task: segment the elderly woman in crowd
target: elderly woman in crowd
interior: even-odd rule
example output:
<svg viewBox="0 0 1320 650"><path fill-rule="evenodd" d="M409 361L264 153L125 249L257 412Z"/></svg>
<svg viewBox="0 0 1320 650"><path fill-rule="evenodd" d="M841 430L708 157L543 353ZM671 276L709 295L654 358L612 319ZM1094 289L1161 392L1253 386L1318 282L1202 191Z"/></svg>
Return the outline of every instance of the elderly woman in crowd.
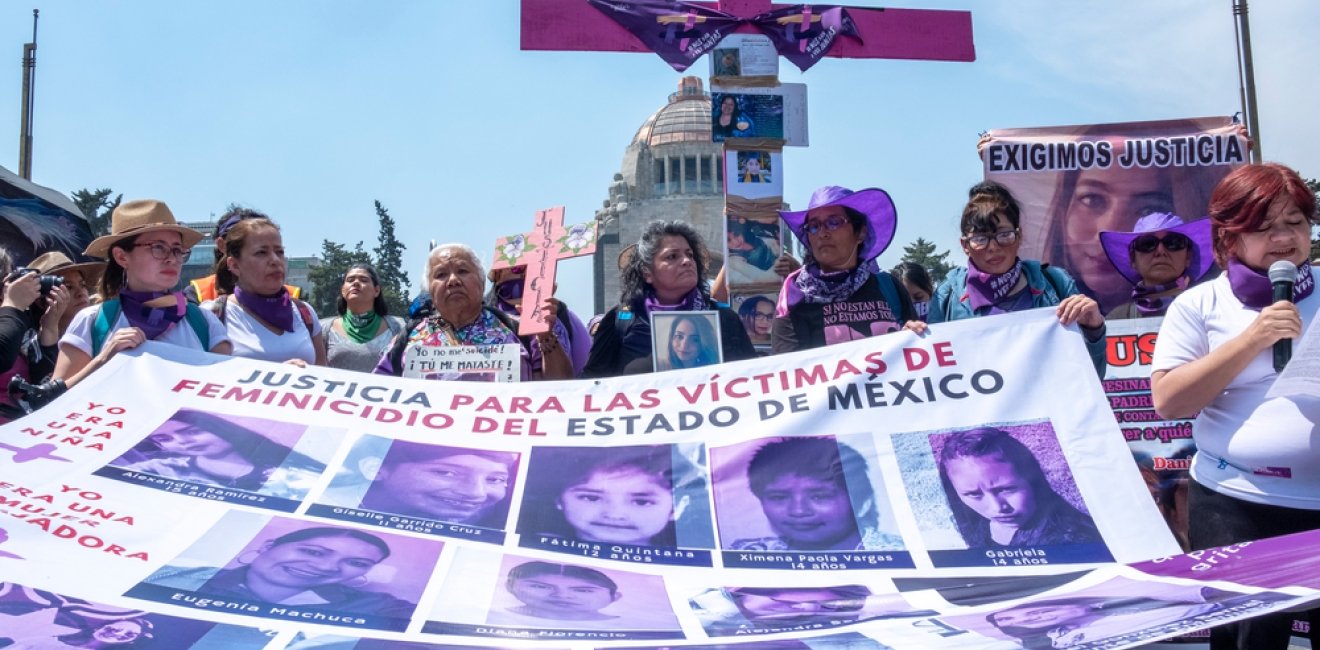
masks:
<svg viewBox="0 0 1320 650"><path fill-rule="evenodd" d="M428 288L432 308L411 321L404 334L396 337L389 351L381 358L374 371L378 374L402 375L407 363L407 350L415 346L431 346L440 347L515 344L519 346L520 362L520 376L524 381L533 378L528 352L516 333L517 325L504 314L483 304L486 276L485 270L475 251L465 244L452 243L438 246L431 251L427 259L423 284ZM571 368L571 360L553 330L536 335L547 364Z"/></svg>
<svg viewBox="0 0 1320 650"><path fill-rule="evenodd" d="M804 212L780 212L781 217L804 245L806 252L804 267L787 276L779 298L778 313L772 327L772 349L775 354L801 350L889 333L907 327L916 331L924 330L906 288L889 273L880 270L875 261L892 240L896 225L896 210L888 194L876 188L853 191L839 186L826 186L814 192ZM860 313L871 313L871 318L857 319Z"/></svg>
<svg viewBox="0 0 1320 650"><path fill-rule="evenodd" d="M60 341L54 376L70 386L107 362L117 351L136 347L148 339L221 354L229 354L231 346L225 327L213 314L188 303L182 293L171 291L178 282L181 268L203 234L179 224L166 204L156 200L135 200L122 203L111 215L111 234L95 239L84 252L89 256L108 258L99 284L100 304L87 307L76 314Z"/></svg>
<svg viewBox="0 0 1320 650"><path fill-rule="evenodd" d="M388 308L377 273L369 263L358 263L350 266L344 277L337 305L338 316L321 320L327 348L327 363L331 367L370 372L388 348L391 340L403 330L403 322L400 318L388 315Z"/></svg>
<svg viewBox="0 0 1320 650"><path fill-rule="evenodd" d="M592 351L583 373L583 377L601 377L652 372L653 366L652 333L650 315L658 311L689 311L718 310L720 319L720 336L724 360L730 361L754 358L756 353L736 313L713 302L707 289L707 262L702 238L689 224L677 221L652 221L643 231L635 250L623 263L621 304L608 312L602 320L593 341Z"/></svg>
<svg viewBox="0 0 1320 650"><path fill-rule="evenodd" d="M1155 213L1139 219L1132 232L1101 232L1099 236L1102 246L1116 270L1133 285L1132 300L1113 309L1106 315L1106 319L1124 319L1163 316L1174 298L1207 273L1213 263L1210 221L1205 218L1185 224L1178 216L1166 213Z"/></svg>
<svg viewBox="0 0 1320 650"><path fill-rule="evenodd" d="M228 328L235 356L277 362L285 362L300 366L326 364L326 350L320 322L310 305L294 298L284 284L287 268L287 260L280 230L272 221L264 218L242 219L230 229L223 241L225 253L216 266L216 283L220 296L202 305L213 311Z"/></svg>
<svg viewBox="0 0 1320 650"><path fill-rule="evenodd" d="M932 298L927 320L931 324L1053 306L1062 325L1077 323L1080 327L1097 374L1103 378L1107 365L1105 354L1105 320L1096 301L1080 293L1075 282L1065 270L1033 260L1023 260L1018 257L1021 240L1019 205L1006 188L994 182L984 182L972 187L961 220L961 244L969 260L967 267L953 269Z"/></svg>
<svg viewBox="0 0 1320 650"><path fill-rule="evenodd" d="M1275 163L1243 165L1226 176L1213 191L1209 208L1216 261L1227 270L1222 276L1188 289L1173 302L1163 320L1153 356L1151 384L1155 410L1167 419L1196 417L1193 429L1197 451L1191 464L1189 493L1190 543L1196 550L1320 528L1320 456L1315 447L1315 423L1320 417L1320 399L1313 394L1269 398L1267 394L1277 375L1271 348L1279 341L1298 339L1315 322L1320 303L1308 259L1316 216L1316 199L1297 172ZM1282 649L1288 647L1292 613L1258 618L1212 631L1212 648ZM1274 300L1268 269L1283 261L1296 267L1291 300ZM1308 612L1313 645L1320 617L1312 610Z"/></svg>

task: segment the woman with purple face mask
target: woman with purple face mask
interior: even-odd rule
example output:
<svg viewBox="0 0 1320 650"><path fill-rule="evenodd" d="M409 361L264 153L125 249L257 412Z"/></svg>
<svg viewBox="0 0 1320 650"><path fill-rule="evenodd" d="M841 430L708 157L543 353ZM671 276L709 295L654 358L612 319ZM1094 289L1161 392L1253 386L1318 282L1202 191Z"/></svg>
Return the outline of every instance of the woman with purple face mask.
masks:
<svg viewBox="0 0 1320 650"><path fill-rule="evenodd" d="M551 296L545 300L541 310L551 325L551 331L545 335L519 336L528 351L534 379L571 379L581 372L586 363L590 349L590 336L585 325L564 303ZM485 306L503 313L516 322L521 312L526 278L526 266L490 270L488 276L492 285L485 298Z"/></svg>

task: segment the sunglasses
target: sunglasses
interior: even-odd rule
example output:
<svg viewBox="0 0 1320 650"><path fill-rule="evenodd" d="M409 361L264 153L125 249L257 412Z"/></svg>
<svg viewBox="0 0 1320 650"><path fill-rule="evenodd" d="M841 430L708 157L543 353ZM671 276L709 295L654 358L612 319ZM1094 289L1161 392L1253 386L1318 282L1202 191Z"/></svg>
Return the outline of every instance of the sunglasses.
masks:
<svg viewBox="0 0 1320 650"><path fill-rule="evenodd" d="M972 250L982 250L988 247L992 240L1002 247L1010 246L1017 241L1019 230L1016 229L995 232L991 235L983 234L976 234L964 236L962 239Z"/></svg>
<svg viewBox="0 0 1320 650"><path fill-rule="evenodd" d="M834 232L849 222L844 216L833 215L826 218L822 221L810 222L804 225L803 229L809 235L815 235L824 230Z"/></svg>
<svg viewBox="0 0 1320 650"><path fill-rule="evenodd" d="M515 280L510 280L499 283L496 287L496 293L498 297L506 302L510 302L523 297L524 287L524 279L520 278Z"/></svg>
<svg viewBox="0 0 1320 650"><path fill-rule="evenodd" d="M1132 250L1139 253L1152 253L1162 244L1167 252L1176 252L1188 249L1191 245L1191 239L1179 233L1169 233L1162 238L1152 235L1144 235L1137 238L1131 244Z"/></svg>

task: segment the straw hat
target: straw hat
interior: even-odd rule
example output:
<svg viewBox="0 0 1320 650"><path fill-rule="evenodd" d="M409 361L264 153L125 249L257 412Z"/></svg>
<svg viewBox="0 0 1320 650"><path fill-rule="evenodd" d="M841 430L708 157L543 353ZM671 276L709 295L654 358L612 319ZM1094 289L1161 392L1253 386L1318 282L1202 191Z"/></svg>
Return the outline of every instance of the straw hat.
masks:
<svg viewBox="0 0 1320 650"><path fill-rule="evenodd" d="M152 199L130 201L123 203L113 211L111 219L111 234L96 239L87 247L84 254L95 257L108 257L110 248L116 243L126 238L153 231L166 230L179 233L184 248L190 248L199 242L203 237L202 233L178 224L173 214L164 202Z"/></svg>
<svg viewBox="0 0 1320 650"><path fill-rule="evenodd" d="M26 266L43 274L59 274L73 272L81 273L87 285L95 285L106 267L106 262L75 263L60 251L50 251L35 258Z"/></svg>

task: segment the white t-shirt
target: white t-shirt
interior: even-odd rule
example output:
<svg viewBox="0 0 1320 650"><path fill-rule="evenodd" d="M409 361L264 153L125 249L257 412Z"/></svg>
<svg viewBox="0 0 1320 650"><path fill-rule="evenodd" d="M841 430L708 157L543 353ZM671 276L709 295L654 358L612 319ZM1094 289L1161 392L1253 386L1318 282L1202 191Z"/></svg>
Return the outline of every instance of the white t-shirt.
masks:
<svg viewBox="0 0 1320 650"><path fill-rule="evenodd" d="M234 296L230 296L226 301L226 310L224 323L228 328L229 338L233 345L231 356L276 362L299 358L310 364L315 363L315 350L311 337L321 333L321 325L315 311L308 305L313 329L310 336L296 305L289 306L293 313L293 331L277 334L271 331L247 312ZM207 301L202 304L204 310L210 311L217 301Z"/></svg>
<svg viewBox="0 0 1320 650"><path fill-rule="evenodd" d="M1320 451L1314 444L1313 435L1320 418L1320 396L1264 399L1277 374L1273 367L1272 347L1260 352L1195 419L1192 431L1198 451L1190 468L1193 479L1218 492L1250 502L1309 510L1320 510ZM1260 312L1245 307L1232 292L1226 273L1209 282L1193 287L1175 299L1164 318L1155 347L1152 371L1170 370L1200 358L1244 332ZM1320 294L1314 294L1297 304L1305 333L1320 311Z"/></svg>
<svg viewBox="0 0 1320 650"><path fill-rule="evenodd" d="M58 342L60 346L69 345L92 357L92 331L101 305L92 305L81 310L74 316L67 330ZM185 317L154 340L194 349L202 349L201 341ZM230 340L225 327L213 314L203 309L202 313L208 326L209 345L211 349L224 342ZM116 330L131 326L121 311L117 320L106 334L106 341Z"/></svg>

